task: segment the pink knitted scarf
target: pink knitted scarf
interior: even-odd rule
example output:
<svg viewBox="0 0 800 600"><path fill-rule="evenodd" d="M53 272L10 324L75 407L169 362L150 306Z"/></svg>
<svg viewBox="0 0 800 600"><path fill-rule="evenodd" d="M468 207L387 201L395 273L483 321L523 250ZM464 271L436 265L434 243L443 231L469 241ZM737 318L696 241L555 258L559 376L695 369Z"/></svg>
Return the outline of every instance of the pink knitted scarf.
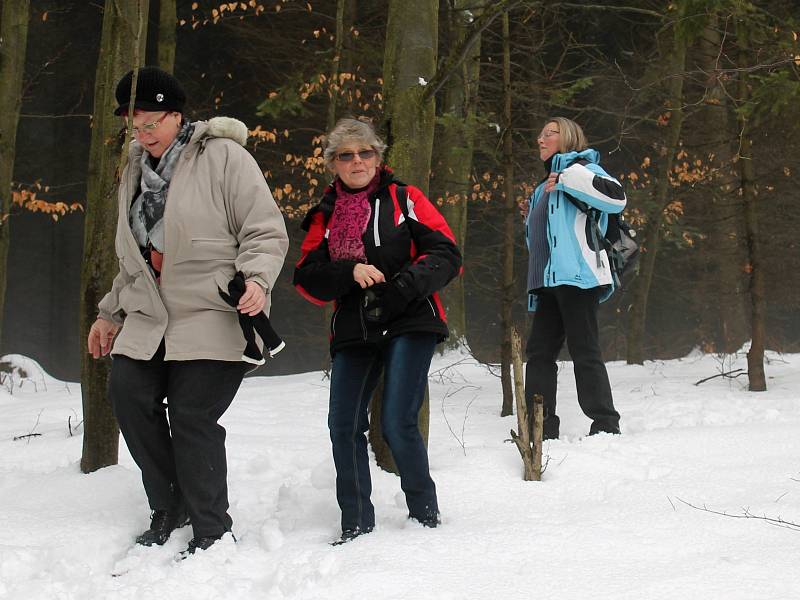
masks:
<svg viewBox="0 0 800 600"><path fill-rule="evenodd" d="M332 217L328 241L329 252L332 260L350 260L363 263L367 262L364 245L362 239L369 220L371 211L369 197L378 189L380 178L380 172L376 172L375 176L366 187L359 190L351 190L345 187L340 179L336 178L335 185L337 196Z"/></svg>

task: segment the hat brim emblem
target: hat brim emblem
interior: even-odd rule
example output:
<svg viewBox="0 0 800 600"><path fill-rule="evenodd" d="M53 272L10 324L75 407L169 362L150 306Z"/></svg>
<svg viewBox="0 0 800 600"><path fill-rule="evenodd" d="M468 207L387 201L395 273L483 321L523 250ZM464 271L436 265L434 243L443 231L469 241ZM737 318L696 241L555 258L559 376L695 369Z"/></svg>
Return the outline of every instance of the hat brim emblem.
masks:
<svg viewBox="0 0 800 600"><path fill-rule="evenodd" d="M162 103L164 99L164 95L160 93L156 95L156 101L160 103L161 101Z"/></svg>

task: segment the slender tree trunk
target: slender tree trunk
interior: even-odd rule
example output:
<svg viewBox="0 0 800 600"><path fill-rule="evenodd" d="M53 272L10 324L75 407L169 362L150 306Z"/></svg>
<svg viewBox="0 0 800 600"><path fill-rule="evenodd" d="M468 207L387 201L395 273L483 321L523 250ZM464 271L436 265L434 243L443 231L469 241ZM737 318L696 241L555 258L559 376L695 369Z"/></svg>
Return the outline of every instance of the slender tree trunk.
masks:
<svg viewBox="0 0 800 600"><path fill-rule="evenodd" d="M330 96L327 117L327 132L333 128L338 118L338 105L341 98L341 91L343 83L340 76L348 71L352 62L352 49L349 44L350 32L355 16L355 0L337 0L336 23L336 31L334 45L334 55L331 63L330 84Z"/></svg>
<svg viewBox="0 0 800 600"><path fill-rule="evenodd" d="M644 359L643 347L649 295L660 242L660 232L664 209L671 203L671 188L670 177L681 133L684 116L683 105L683 92L686 60L687 36L681 27L674 26L673 41L673 50L671 55L668 106L669 114L662 151L663 155L653 196L653 208L648 216L644 239L644 251L640 259L639 273L633 288L627 338L627 364L642 364Z"/></svg>
<svg viewBox="0 0 800 600"><path fill-rule="evenodd" d="M741 193L744 201L746 233L750 276L750 306L751 346L747 354L749 387L749 391L766 391L767 387L764 366L765 340L765 313L766 305L764 271L759 238L758 201L758 192L755 185L755 169L752 153L752 142L750 138L750 126L745 111L739 111L739 161L738 162L741 184ZM737 34L739 50L738 61L740 69L738 84L738 101L745 104L749 102L748 76L746 68L749 63L750 51L750 42L746 24L739 22L737 26Z"/></svg>
<svg viewBox="0 0 800 600"><path fill-rule="evenodd" d="M713 282L708 291L713 300L709 305L713 312L708 318L717 320L710 338L716 351L730 354L738 350L747 338L746 328L744 267L746 259L742 250L743 230L743 212L742 197L729 191L737 188L732 171L733 158L728 137L733 125L730 121L730 106L728 95L722 86L718 74L718 63L722 43L718 14L714 11L710 16L699 41L700 63L704 72L708 74L705 92L705 104L700 113L700 122L707 124L703 129L705 136L713 136L710 146L715 148L715 166L718 173L711 185L711 201L708 245L709 269L707 281Z"/></svg>
<svg viewBox="0 0 800 600"><path fill-rule="evenodd" d="M0 25L0 202L0 283L0 341L2 336L4 309L7 284L7 263L10 244L10 231L11 189L16 149L16 136L22 98L22 83L24 71L28 29L29 11L29 0L4 0Z"/></svg>
<svg viewBox="0 0 800 600"><path fill-rule="evenodd" d="M118 428L107 397L107 382L110 365L110 359L94 360L87 352L85 346L89 328L96 317L98 303L109 289L118 267L114 249L117 209L116 192L122 165L126 159L117 134L119 123L113 112L116 105L114 94L116 82L129 70L138 66L139 56L143 55L146 36L144 26L147 21L148 1L124 2L106 0L100 51L96 75L92 134L88 174L83 263L81 278L80 352L82 358L81 373L84 425L83 450L80 469L87 473L118 462Z"/></svg>
<svg viewBox="0 0 800 600"><path fill-rule="evenodd" d="M454 234L463 256L465 252L466 241L468 200L470 196L473 155L477 125L476 116L480 68L480 38L470 49L468 56L456 73L447 81L439 133L435 141L439 158L435 172L436 178L437 195L443 198L442 213ZM448 318L450 333L447 347L457 347L466 336L465 286L463 278L457 277L442 292L442 298ZM468 34L469 21L473 15L480 14L481 8L474 8L474 3L467 0L455 0L450 12L451 44L457 47L465 40Z"/></svg>
<svg viewBox="0 0 800 600"><path fill-rule="evenodd" d="M423 99L425 86L432 78L436 71L438 18L438 0L390 0L383 70L384 76L384 110L386 117L386 140L389 145L388 164L392 166L400 179L406 183L418 187L427 195L433 142L435 110L433 98ZM380 395L375 395L372 400L369 438L379 466L394 472L389 450L381 434L379 419L374 418L380 411ZM429 407L427 390L419 418L421 436L428 442Z"/></svg>
<svg viewBox="0 0 800 600"><path fill-rule="evenodd" d="M350 44L345 44L345 38L350 39L350 31L355 15L355 0L337 0L336 25L336 32L334 54L331 64L330 83L330 94L326 126L326 131L331 132L338 118L338 105L341 95L343 81L340 77L340 74L350 68L352 51ZM323 310L323 324L327 328L333 316L333 303L327 303ZM327 356L324 360L325 364L323 368L327 368L329 361Z"/></svg>
<svg viewBox="0 0 800 600"><path fill-rule="evenodd" d="M160 7L158 33L158 66L163 70L173 74L174 69L176 52L177 23L176 0L159 0Z"/></svg>
<svg viewBox="0 0 800 600"><path fill-rule="evenodd" d="M512 363L512 337L513 333L512 310L515 298L514 289L514 262L515 244L514 225L518 218L514 192L513 148L512 135L512 102L511 79L510 44L509 16L507 11L502 17L503 43L503 79L504 101L503 118L504 122L503 143L503 162L505 199L504 206L504 235L501 304L502 337L501 348L501 381L503 395L501 417L513 414L514 399L513 384L511 369Z"/></svg>

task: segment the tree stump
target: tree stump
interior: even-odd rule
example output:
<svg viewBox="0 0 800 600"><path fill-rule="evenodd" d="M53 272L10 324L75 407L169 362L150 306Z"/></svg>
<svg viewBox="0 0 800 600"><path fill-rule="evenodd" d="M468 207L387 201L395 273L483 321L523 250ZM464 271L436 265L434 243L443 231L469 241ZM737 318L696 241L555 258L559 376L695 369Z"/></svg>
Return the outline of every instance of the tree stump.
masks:
<svg viewBox="0 0 800 600"><path fill-rule="evenodd" d="M539 394L534 395L533 404L533 414L531 419L525 399L523 369L523 364L521 358L521 342L517 331L512 330L512 358L517 416L519 435L512 429L510 433L520 453L523 463L523 481L540 481L542 469L543 401L543 397Z"/></svg>

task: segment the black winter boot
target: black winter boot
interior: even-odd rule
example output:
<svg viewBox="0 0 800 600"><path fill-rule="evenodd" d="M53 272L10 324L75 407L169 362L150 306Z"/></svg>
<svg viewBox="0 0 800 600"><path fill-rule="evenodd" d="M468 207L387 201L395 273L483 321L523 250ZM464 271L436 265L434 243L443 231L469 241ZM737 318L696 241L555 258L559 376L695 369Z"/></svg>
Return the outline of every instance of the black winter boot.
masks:
<svg viewBox="0 0 800 600"><path fill-rule="evenodd" d="M441 519L440 514L437 512L418 517L409 515L409 518L416 521L425 527L430 528L434 528L438 527L441 523Z"/></svg>
<svg viewBox="0 0 800 600"><path fill-rule="evenodd" d="M194 538L189 542L187 549L181 552L178 557L181 561L194 554L199 550L205 551L222 538L225 534L223 534L215 536L209 536ZM231 534L235 543L236 541L236 537Z"/></svg>
<svg viewBox="0 0 800 600"><path fill-rule="evenodd" d="M136 539L136 543L144 546L161 545L165 544L174 530L182 527L189 523L189 518L184 510L174 511L158 510L154 510L151 515L151 521L150 528L141 534Z"/></svg>
<svg viewBox="0 0 800 600"><path fill-rule="evenodd" d="M371 532L374 529L371 527L363 528L358 527L354 528L347 528L342 531L340 538L331 543L332 546L336 546L344 544L351 541L357 537Z"/></svg>

